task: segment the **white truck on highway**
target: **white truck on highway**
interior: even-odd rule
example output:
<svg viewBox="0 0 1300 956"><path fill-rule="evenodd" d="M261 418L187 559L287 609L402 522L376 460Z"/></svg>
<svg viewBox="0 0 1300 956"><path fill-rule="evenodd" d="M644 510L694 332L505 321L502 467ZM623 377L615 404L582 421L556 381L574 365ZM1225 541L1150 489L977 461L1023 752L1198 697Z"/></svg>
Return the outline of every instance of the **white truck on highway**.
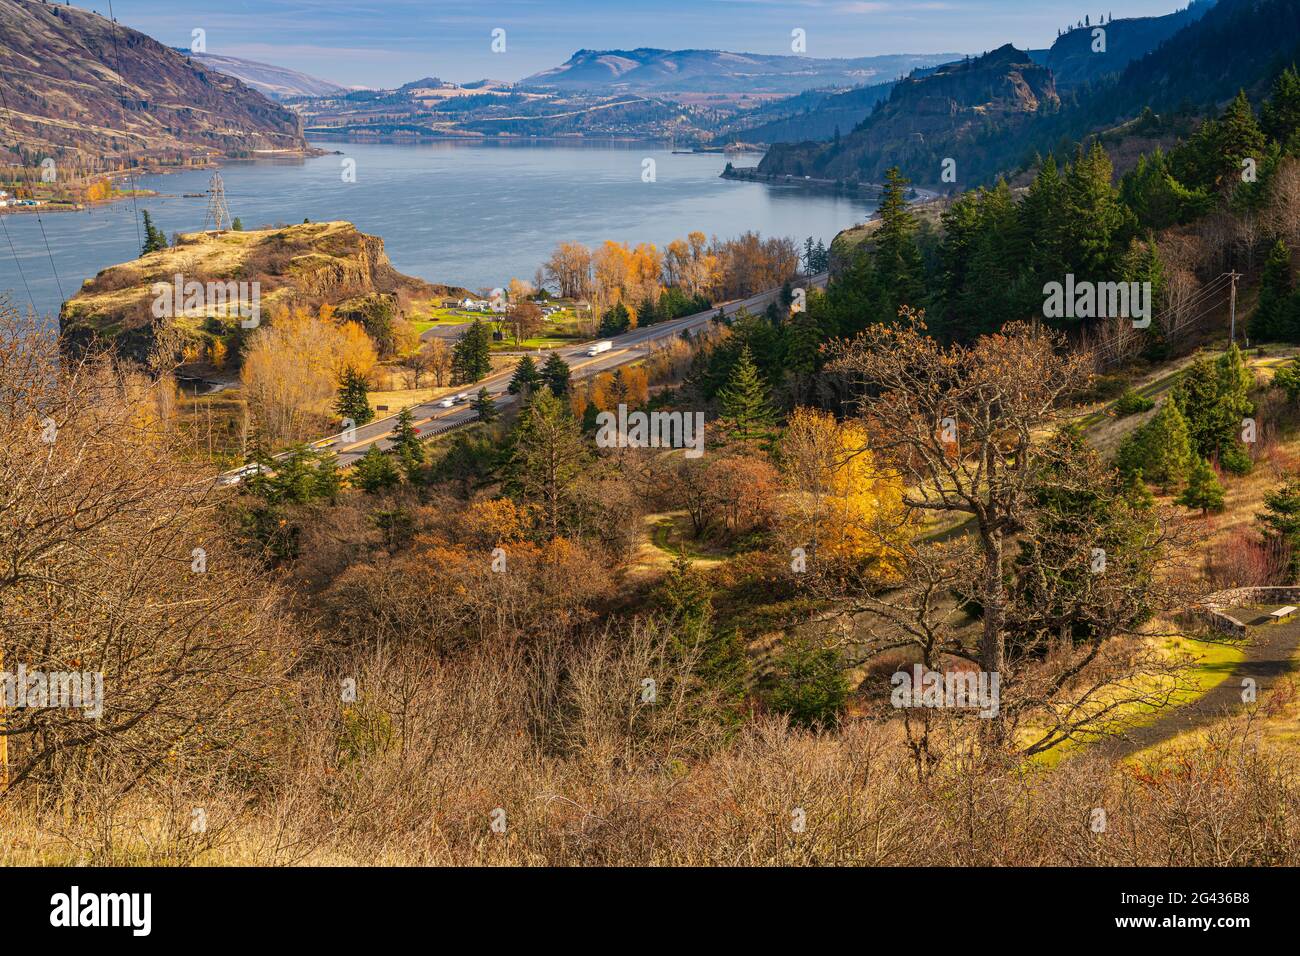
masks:
<svg viewBox="0 0 1300 956"><path fill-rule="evenodd" d="M590 357L596 356L611 349L613 345L612 341L606 340L595 343L588 349L586 354Z"/></svg>

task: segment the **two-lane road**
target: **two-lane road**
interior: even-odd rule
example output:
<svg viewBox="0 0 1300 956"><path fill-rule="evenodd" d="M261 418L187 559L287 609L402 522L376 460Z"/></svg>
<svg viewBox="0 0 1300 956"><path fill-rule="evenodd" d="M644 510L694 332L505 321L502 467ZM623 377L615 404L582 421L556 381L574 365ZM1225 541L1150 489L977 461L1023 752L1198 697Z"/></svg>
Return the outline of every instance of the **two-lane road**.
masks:
<svg viewBox="0 0 1300 956"><path fill-rule="evenodd" d="M624 334L607 338L613 343L612 349L594 357L587 355L591 342L546 351L544 356L556 351L570 366L574 380L578 381L617 367L644 359L654 343L705 325L721 310L729 316L742 310L761 311L780 296L781 288L773 288L746 299L727 303L693 315L632 330ZM316 447L336 452L339 467L350 467L374 443L383 451L389 447L397 418L396 413L357 428L350 435L339 433L312 443ZM429 437L474 420L478 416L467 402L448 408L439 407L443 397L409 407L416 426L422 436ZM505 369L471 385L464 386L459 390L473 397L484 387L502 406L515 400L507 391L514 369ZM807 279L807 285L814 288L824 288L828 274L822 273ZM222 479L235 479L241 471L235 470L222 475Z"/></svg>

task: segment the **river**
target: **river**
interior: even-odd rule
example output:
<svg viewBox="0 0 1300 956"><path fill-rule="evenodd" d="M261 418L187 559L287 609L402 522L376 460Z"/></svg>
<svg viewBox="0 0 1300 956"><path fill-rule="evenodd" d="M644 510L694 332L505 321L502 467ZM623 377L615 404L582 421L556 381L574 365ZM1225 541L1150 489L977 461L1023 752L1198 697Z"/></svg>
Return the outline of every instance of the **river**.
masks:
<svg viewBox="0 0 1300 956"><path fill-rule="evenodd" d="M342 153L304 159L264 159L226 163L221 169L230 213L250 229L273 224L346 219L382 239L396 269L429 280L477 289L502 285L512 277L529 279L559 241L574 240L593 245L607 239L662 245L695 229L726 239L747 231L829 242L839 230L867 219L874 207L864 201L832 193L718 178L726 161L752 166L759 155L677 154L659 144L608 143L438 141L425 144L316 142L320 148ZM3 216L13 250L0 232L0 292L24 308L31 300L42 315L56 314L62 301L102 268L137 257L139 250L136 209L147 210L163 233L197 231L203 224L207 199L182 196L206 192L210 169L138 177L138 187L161 193L76 212L25 213ZM345 182L345 159L355 161L355 182Z"/></svg>

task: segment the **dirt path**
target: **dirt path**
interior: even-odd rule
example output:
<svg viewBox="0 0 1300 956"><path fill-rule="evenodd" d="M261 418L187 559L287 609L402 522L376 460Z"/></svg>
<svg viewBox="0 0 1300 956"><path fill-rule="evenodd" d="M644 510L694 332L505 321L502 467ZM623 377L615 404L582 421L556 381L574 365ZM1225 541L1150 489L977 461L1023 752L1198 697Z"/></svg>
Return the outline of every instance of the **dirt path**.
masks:
<svg viewBox="0 0 1300 956"><path fill-rule="evenodd" d="M1242 708L1243 679L1250 678L1255 681L1257 698L1271 689L1275 682L1292 670L1296 653L1300 645L1300 617L1280 623L1271 623L1250 627L1244 658L1224 680L1198 699L1188 704L1172 708L1151 724L1134 728L1118 737L1080 749L1079 753L1099 754L1117 761L1238 712ZM1228 613L1250 624L1276 607L1231 609Z"/></svg>

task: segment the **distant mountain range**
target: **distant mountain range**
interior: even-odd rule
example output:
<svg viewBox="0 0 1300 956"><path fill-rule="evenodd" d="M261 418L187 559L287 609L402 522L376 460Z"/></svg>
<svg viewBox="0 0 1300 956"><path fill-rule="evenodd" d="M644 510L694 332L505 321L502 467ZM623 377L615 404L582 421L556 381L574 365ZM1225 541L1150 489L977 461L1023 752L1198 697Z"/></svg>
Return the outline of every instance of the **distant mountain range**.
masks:
<svg viewBox="0 0 1300 956"><path fill-rule="evenodd" d="M179 48L178 52L205 67L236 78L269 98L276 100L306 96L329 96L348 92L347 88L294 70L250 60L204 53L195 53Z"/></svg>
<svg viewBox="0 0 1300 956"><path fill-rule="evenodd" d="M563 65L528 76L517 85L566 91L666 93L700 92L725 93L796 93L815 88L836 87L846 88L891 81L919 67L933 67L960 57L956 53L886 55L848 59L821 59L801 56L740 53L712 50L671 50L640 48L633 50L578 50Z"/></svg>
<svg viewBox="0 0 1300 956"><path fill-rule="evenodd" d="M191 155L199 149L227 155L265 149L304 149L298 117L236 79L203 67L147 36L84 9L25 0L0 0L0 81L5 109L0 115L0 147L11 146L27 162L47 156L73 158L96 164L116 156Z"/></svg>

